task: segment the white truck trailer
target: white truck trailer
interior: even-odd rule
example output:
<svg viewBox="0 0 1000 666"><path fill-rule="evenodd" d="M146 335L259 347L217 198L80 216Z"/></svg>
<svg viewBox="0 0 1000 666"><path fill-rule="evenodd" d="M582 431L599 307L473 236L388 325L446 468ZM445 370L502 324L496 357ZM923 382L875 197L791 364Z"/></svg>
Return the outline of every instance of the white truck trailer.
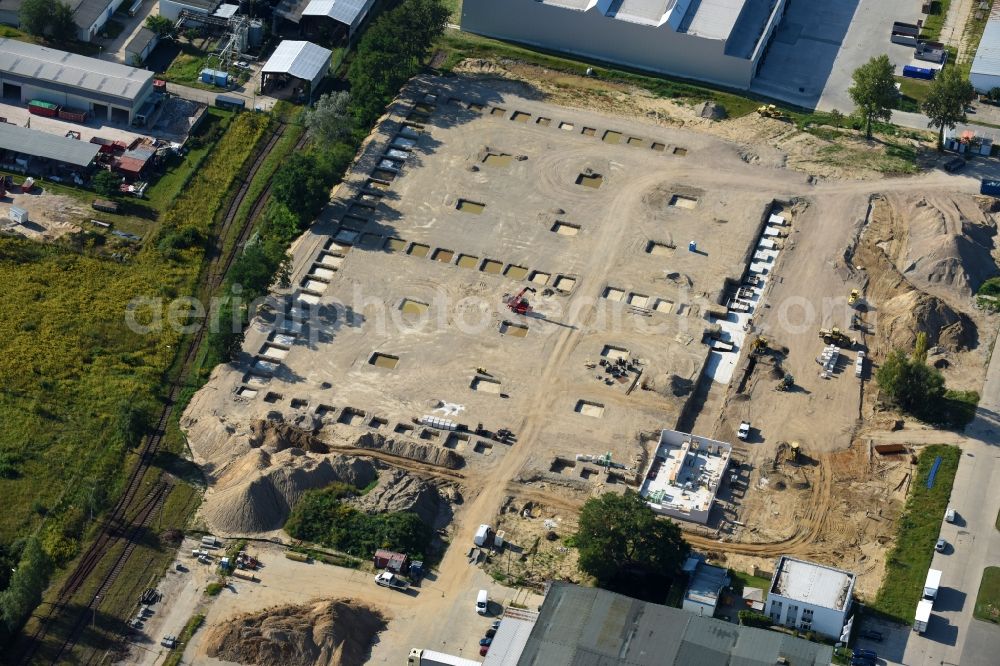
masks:
<svg viewBox="0 0 1000 666"><path fill-rule="evenodd" d="M933 606L933 601L926 599L922 599L917 606L913 628L918 634L923 634L926 630L930 619Z"/></svg>
<svg viewBox="0 0 1000 666"><path fill-rule="evenodd" d="M424 649L412 648L408 660L408 666L481 666L481 662L434 651Z"/></svg>
<svg viewBox="0 0 1000 666"><path fill-rule="evenodd" d="M942 573L940 570L930 569L928 572L923 591L923 599L932 601L931 606L936 598L940 585Z"/></svg>

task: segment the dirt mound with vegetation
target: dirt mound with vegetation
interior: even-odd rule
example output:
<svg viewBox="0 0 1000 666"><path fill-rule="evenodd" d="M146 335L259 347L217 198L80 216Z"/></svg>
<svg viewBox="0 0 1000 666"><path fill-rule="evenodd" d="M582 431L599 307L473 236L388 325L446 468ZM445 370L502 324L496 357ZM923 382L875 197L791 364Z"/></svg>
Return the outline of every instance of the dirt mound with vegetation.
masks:
<svg viewBox="0 0 1000 666"><path fill-rule="evenodd" d="M443 527L450 521L452 513L450 504L435 485L423 479L401 470L382 471L377 485L364 495L351 499L349 503L370 514L397 512L409 512L417 514L424 523L436 528Z"/></svg>
<svg viewBox="0 0 1000 666"><path fill-rule="evenodd" d="M930 346L938 345L955 351L961 351L975 348L978 343L978 331L974 322L966 315L953 309L941 299L913 289L891 299L884 304L885 313L879 320L879 326L883 328L887 338L895 348L912 349L917 339L917 334L922 332L926 334Z"/></svg>
<svg viewBox="0 0 1000 666"><path fill-rule="evenodd" d="M319 601L300 606L290 605L242 615L230 618L208 630L204 640L208 657L244 664L267 666L359 666L366 661L376 635L386 627L386 619L379 611L348 599L330 601Z"/></svg>

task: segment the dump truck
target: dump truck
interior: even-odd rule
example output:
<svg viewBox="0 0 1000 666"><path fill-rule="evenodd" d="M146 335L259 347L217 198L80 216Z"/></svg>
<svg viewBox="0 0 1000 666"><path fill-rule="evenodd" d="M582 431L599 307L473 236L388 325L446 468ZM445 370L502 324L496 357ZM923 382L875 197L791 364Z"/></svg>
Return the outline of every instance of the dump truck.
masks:
<svg viewBox="0 0 1000 666"><path fill-rule="evenodd" d="M931 613L933 606L933 601L926 599L922 599L918 604L915 615L915 619L913 625L913 630L922 635L926 630L930 621Z"/></svg>
<svg viewBox="0 0 1000 666"><path fill-rule="evenodd" d="M425 649L416 648L412 648L408 659L407 666L481 666L481 663L467 658L460 657Z"/></svg>
<svg viewBox="0 0 1000 666"><path fill-rule="evenodd" d="M210 535L201 537L201 545L211 548L218 548L222 546L222 542L216 537Z"/></svg>

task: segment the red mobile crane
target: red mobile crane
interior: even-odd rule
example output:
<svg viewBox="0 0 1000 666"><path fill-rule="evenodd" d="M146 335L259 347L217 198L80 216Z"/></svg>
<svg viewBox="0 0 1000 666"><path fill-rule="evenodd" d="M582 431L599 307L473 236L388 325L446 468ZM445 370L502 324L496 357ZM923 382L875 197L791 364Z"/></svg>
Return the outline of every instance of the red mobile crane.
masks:
<svg viewBox="0 0 1000 666"><path fill-rule="evenodd" d="M513 296L505 293L503 301L510 310L516 314L524 315L531 311L531 307L528 301L524 296L527 292L536 293L535 289L531 287L525 287Z"/></svg>

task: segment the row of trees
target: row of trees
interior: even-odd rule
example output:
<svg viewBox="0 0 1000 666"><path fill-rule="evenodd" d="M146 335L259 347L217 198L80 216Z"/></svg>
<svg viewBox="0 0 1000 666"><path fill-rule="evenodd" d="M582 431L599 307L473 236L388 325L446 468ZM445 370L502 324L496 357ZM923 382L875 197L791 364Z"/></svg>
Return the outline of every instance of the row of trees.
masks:
<svg viewBox="0 0 1000 666"><path fill-rule="evenodd" d="M866 135L871 139L873 122L890 120L899 95L894 74L894 68L886 54L873 58L853 72L853 84L849 90L849 94L865 121ZM975 91L968 79L963 77L955 66L943 68L930 85L929 93L920 106L921 110L929 119L929 126L938 128L938 148L943 150L943 137L945 128L953 129L958 123L967 121L966 108L976 97Z"/></svg>
<svg viewBox="0 0 1000 666"><path fill-rule="evenodd" d="M331 187L339 182L366 134L404 84L418 71L432 43L443 31L449 12L440 0L404 0L397 7L376 19L362 38L348 74L352 90L323 95L303 117L311 143L308 150L295 153L278 168L272 179L272 198L265 210L259 231L232 267L219 319L224 324L208 338L211 351L220 362L234 357L242 347L243 328L252 315L245 305L265 295L274 284L287 286L288 272L287 247L308 226L328 202Z"/></svg>

